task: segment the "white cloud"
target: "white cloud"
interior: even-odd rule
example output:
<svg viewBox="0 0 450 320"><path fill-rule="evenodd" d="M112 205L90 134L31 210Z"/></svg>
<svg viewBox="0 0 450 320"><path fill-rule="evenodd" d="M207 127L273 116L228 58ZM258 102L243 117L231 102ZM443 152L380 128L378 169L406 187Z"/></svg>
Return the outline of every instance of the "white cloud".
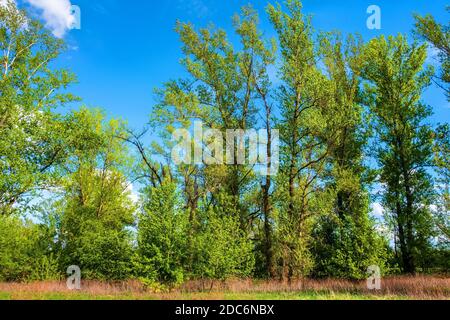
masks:
<svg viewBox="0 0 450 320"><path fill-rule="evenodd" d="M72 14L72 5L70 0L24 0L34 7L40 11L47 27L51 30L55 36L60 38L64 36L65 34L71 27L75 21L75 18Z"/></svg>
<svg viewBox="0 0 450 320"><path fill-rule="evenodd" d="M372 211L372 215L377 218L382 218L384 214L384 210L383 206L379 203L373 203L371 206Z"/></svg>
<svg viewBox="0 0 450 320"><path fill-rule="evenodd" d="M10 1L6 0L0 0L0 6L4 6L9 2L14 2L12 3L16 4L15 0L8 0Z"/></svg>
<svg viewBox="0 0 450 320"><path fill-rule="evenodd" d="M134 185L130 183L127 188L126 192L130 193L129 194L129 197L134 204L140 203L139 202L140 197L138 192L136 192Z"/></svg>

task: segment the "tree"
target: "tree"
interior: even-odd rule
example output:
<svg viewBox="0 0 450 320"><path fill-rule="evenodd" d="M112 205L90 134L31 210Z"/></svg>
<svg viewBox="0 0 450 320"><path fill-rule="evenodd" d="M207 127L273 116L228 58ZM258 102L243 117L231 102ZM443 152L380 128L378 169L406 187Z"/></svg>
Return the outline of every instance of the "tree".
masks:
<svg viewBox="0 0 450 320"><path fill-rule="evenodd" d="M9 1L0 7L0 151L0 215L10 212L26 199L26 195L48 186L53 177L53 168L60 163L65 156L64 127L60 116L53 112L55 108L76 99L70 94L62 93L60 89L66 89L69 84L74 81L74 76L66 70L50 70L50 63L64 50L64 43L54 37L36 21L28 18L25 12L19 11L13 2Z"/></svg>
<svg viewBox="0 0 450 320"><path fill-rule="evenodd" d="M437 230L439 235L439 244L443 246L444 249L448 250L450 243L450 185L450 128L448 124L439 126L435 131L434 136L434 148L435 171L437 175L436 184L437 182L438 199L436 207L434 211Z"/></svg>
<svg viewBox="0 0 450 320"><path fill-rule="evenodd" d="M432 147L432 129L424 122L431 114L431 109L420 102L421 93L429 85L432 70L423 68L426 57L426 45L409 45L404 36L386 38L382 37L372 40L367 46L363 76L371 82L365 87L370 98L370 110L375 115L374 124L377 134L377 157L381 170L380 182L385 185L384 198L383 202L388 215L388 220L392 223L401 255L400 262L403 271L407 273L416 273L419 262L425 263L426 253L430 247L430 241L432 237L430 207L433 203L433 180L427 169L432 163L433 158Z"/></svg>
<svg viewBox="0 0 450 320"><path fill-rule="evenodd" d="M36 245L38 237L37 228L33 227L30 223L25 224L18 218L14 216L0 216L0 281L20 281L25 280L31 275L33 266L33 252L37 247Z"/></svg>
<svg viewBox="0 0 450 320"><path fill-rule="evenodd" d="M203 211L200 222L197 235L195 249L195 255L194 276L197 278L215 279L224 280L232 278L245 278L253 275L254 264L253 244L246 234L240 227L240 222L238 218L232 214L233 202L230 196L222 192L217 197L219 201L218 205Z"/></svg>
<svg viewBox="0 0 450 320"><path fill-rule="evenodd" d="M264 272L265 276L274 277L276 274L274 256L274 224L272 188L273 184L272 177L275 173L271 171L275 160L273 156L273 146L277 141L273 141L273 131L274 123L272 93L272 84L268 74L269 67L275 64L276 50L275 39L272 39L271 44L265 42L262 32L258 30L259 16L251 6L242 8L242 17L235 15L234 19L234 23L237 34L240 35L244 51L245 60L250 61L250 83L253 85L255 93L255 106L263 105L256 110L263 110L264 116L262 116L267 138L265 150L265 154L267 161L266 167L264 168L266 175L260 183L262 200L260 200L261 216L263 223L263 231L262 244L264 260Z"/></svg>
<svg viewBox="0 0 450 320"><path fill-rule="evenodd" d="M429 15L424 16L415 15L416 24L415 25L415 33L422 39L423 39L433 46L438 52L438 58L442 66L442 74L438 76L438 81L442 81L444 85L439 84L439 82L436 82L440 87L444 89L447 95L447 98L450 98L450 91L447 84L450 83L450 29L449 25L443 25L438 23L433 16ZM447 11L450 11L450 7L447 7Z"/></svg>
<svg viewBox="0 0 450 320"><path fill-rule="evenodd" d="M125 147L122 141L116 138L123 130L123 124L116 120L106 122L103 115L98 111L91 111L85 108L71 114L71 159L65 166L66 173L63 186L62 199L56 203L60 211L60 228L58 238L62 252L62 263L65 268L71 265L79 265L85 277L97 279L125 279L129 277L132 252L130 231L126 228L133 226L134 220L135 206L130 197L129 182L126 177L129 165Z"/></svg>
<svg viewBox="0 0 450 320"><path fill-rule="evenodd" d="M314 232L315 274L319 276L330 276L362 279L366 277L367 268L372 265L382 266L383 254L383 244L380 238L375 234L374 225L369 216L369 196L367 188L370 182L370 173L367 167L363 164L365 148L368 142L369 130L361 101L361 82L360 78L362 65L364 61L362 39L350 35L345 42L339 34L324 34L321 38L321 51L327 75L333 85L333 101L328 107L333 115L328 121L333 130L334 139L329 147L328 169L323 178L328 183L327 194L320 195L325 202L329 196L332 203L326 206L325 214L317 220Z"/></svg>
<svg viewBox="0 0 450 320"><path fill-rule="evenodd" d="M154 108L153 124L166 130L170 134L178 128L191 129L193 120L200 120L211 129L215 129L225 135L227 130L244 130L256 124L259 110L265 110L265 126L271 141L271 112L269 86L267 67L274 62L274 44L265 42L258 28L258 16L252 7L244 7L240 16L236 15L233 20L235 30L241 42L241 50L236 50L228 40L224 31L210 27L196 31L191 24L177 23L177 30L183 44L184 59L182 63L189 73L189 79L168 82L163 89L157 91L160 103ZM262 216L265 221L265 229L263 238L265 254L265 274L273 273L271 210L270 198L271 186L270 176L265 180L261 187L264 191L263 201L246 201L258 186L253 166L239 164L236 159L231 165L220 164L210 165L205 163L173 166L174 177L183 185L182 190L189 216L190 229L188 234L191 239L197 231L196 228L202 223L199 219L200 210L206 210L213 205L218 205L217 195L225 192L233 198L234 209L227 212L240 220L240 227L248 236L251 232L253 219L258 219ZM206 142L193 141L193 149L203 149ZM171 147L170 138L164 134L165 145ZM162 155L166 156L171 152L163 151ZM225 162L229 161L224 157Z"/></svg>
<svg viewBox="0 0 450 320"><path fill-rule="evenodd" d="M144 205L143 212L139 215L138 224L138 272L140 276L150 280L177 285L182 283L187 277L186 272L186 262L188 257L187 248L188 220L185 212L182 208L180 199L176 185L170 182L164 182L160 187L150 187L143 191L144 199Z"/></svg>
<svg viewBox="0 0 450 320"><path fill-rule="evenodd" d="M316 190L316 184L323 170L328 153L325 133L326 121L326 106L330 98L329 83L320 72L317 66L317 58L314 48L313 33L310 18L303 15L301 1L291 0L286 2L288 13L283 12L280 6L269 5L267 10L271 21L278 35L282 62L280 73L283 83L280 87L277 97L277 102L281 107L280 131L282 147L281 171L279 175L278 196L280 209L279 218L278 260L281 264L281 276L286 279L308 274L312 264L310 253L308 247L310 238L311 218L315 214L311 209L310 202Z"/></svg>

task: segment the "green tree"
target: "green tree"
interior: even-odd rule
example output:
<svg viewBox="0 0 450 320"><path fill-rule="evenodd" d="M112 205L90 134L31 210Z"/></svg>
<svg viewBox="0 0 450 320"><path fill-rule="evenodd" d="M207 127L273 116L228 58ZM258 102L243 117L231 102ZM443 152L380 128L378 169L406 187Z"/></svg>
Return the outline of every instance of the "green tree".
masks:
<svg viewBox="0 0 450 320"><path fill-rule="evenodd" d="M282 145L281 156L281 172L277 178L278 186L279 219L278 223L279 233L277 255L278 264L281 268L280 274L285 278L289 278L307 275L311 268L313 262L308 248L310 241L312 223L311 219L315 214L310 205L311 200L317 191L316 184L323 171L328 152L327 148L326 125L326 106L330 98L330 84L320 72L317 65L317 57L314 47L313 33L310 17L305 16L302 11L302 5L300 1L290 0L286 2L288 13L283 12L281 6L269 5L268 9L269 17L277 32L281 51L281 61L280 74L282 82L277 95L277 103L281 106L280 132Z"/></svg>
<svg viewBox="0 0 450 320"><path fill-rule="evenodd" d="M423 16L415 15L416 24L415 25L415 33L422 39L423 39L433 46L438 52L438 58L442 66L442 73L438 76L438 80L444 82L444 86L437 82L438 85L444 89L447 95L447 98L450 98L450 92L448 85L450 82L450 29L449 24L443 25L438 23L433 16L429 15ZM447 11L450 11L450 7L447 7Z"/></svg>
<svg viewBox="0 0 450 320"><path fill-rule="evenodd" d="M333 130L334 138L330 147L328 172L323 177L327 181L329 194L320 196L326 201L326 197L331 197L332 206L326 210L324 215L317 220L314 232L315 274L319 276L331 276L347 278L365 278L367 269L371 265L383 266L383 244L380 238L375 234L374 225L369 216L369 195L367 189L369 182L369 170L363 164L365 148L367 144L369 135L369 128L365 124L367 119L363 113L360 90L361 84L360 75L364 57L362 53L364 47L360 38L349 36L345 42L339 34L328 34L321 37L321 51L327 75L332 83L334 101L328 105L333 117L328 120Z"/></svg>
<svg viewBox="0 0 450 320"><path fill-rule="evenodd" d="M449 252L450 240L450 126L446 124L438 127L435 131L435 138L434 149L436 170L437 177L436 182L437 186L438 196L434 212L435 219L438 235L438 246L441 246L443 250Z"/></svg>
<svg viewBox="0 0 450 320"><path fill-rule="evenodd" d="M194 270L194 277L225 280L231 278L244 278L253 275L254 265L253 244L246 234L240 227L240 221L233 213L234 208L232 196L229 195L222 191L217 195L218 203L212 208L203 210L196 240L196 266Z"/></svg>
<svg viewBox="0 0 450 320"><path fill-rule="evenodd" d="M33 192L48 186L54 177L53 167L61 163L65 156L64 127L60 116L53 112L55 108L75 99L71 94L62 93L61 89L66 89L69 84L74 81L74 76L66 70L52 70L49 65L61 53L65 46L61 40L55 38L35 20L29 18L25 12L18 10L13 2L8 1L6 5L0 5L0 156L0 215L10 212L25 200Z"/></svg>
<svg viewBox="0 0 450 320"><path fill-rule="evenodd" d="M164 182L160 187L149 187L143 191L144 203L143 211L139 214L138 225L138 275L146 279L171 284L180 284L187 278L186 271L187 252L188 218L182 207L177 187L174 183Z"/></svg>
<svg viewBox="0 0 450 320"><path fill-rule="evenodd" d="M387 213L387 217L394 229L400 253L399 261L403 271L407 273L415 273L419 264L426 264L432 233L430 206L433 204L434 190L433 180L427 169L433 162L433 137L431 127L424 122L431 114L431 109L420 102L422 92L430 83L432 70L423 68L426 57L426 46L409 45L404 36L400 36L387 38L381 37L373 40L368 44L364 69L364 77L371 82L365 87L370 100L370 110L375 115L374 124L377 134L377 157L381 170L380 182L385 186L383 203Z"/></svg>
<svg viewBox="0 0 450 320"><path fill-rule="evenodd" d="M235 15L233 20L234 28L240 42L238 51L228 40L226 34L223 30L210 27L197 30L190 24L178 23L177 28L183 47L184 56L182 63L189 73L188 79L168 82L163 89L157 91L159 98L159 103L154 109L152 124L164 130L163 138L168 149L174 145L169 142L171 133L178 128L191 129L193 120L201 120L206 127L219 130L225 135L225 129L246 129L256 124L257 110L264 110L266 115L264 124L270 136L271 111L268 72L268 66L274 62L275 44L264 41L262 33L258 30L259 18L255 10L250 7L243 7L241 15ZM273 266L271 213L272 207L270 201L271 181L269 176L262 184L263 199L249 200L254 191L260 188L252 166L242 165L236 162L230 165L216 164L218 165L196 164L172 166L174 177L180 184L189 214L189 238L195 237L202 222L199 215L211 205L219 205L217 195L225 192L233 198L234 209L227 212L238 218L242 230L248 235L252 227L253 212L262 213L257 219L261 216L265 221L265 228L262 239L265 253L265 273L270 274ZM196 141L192 143L194 149L204 149L204 142ZM158 148L165 157L171 153L164 148Z"/></svg>
<svg viewBox="0 0 450 320"><path fill-rule="evenodd" d="M130 274L130 268L132 253L130 230L126 229L134 224L135 205L131 199L129 188L130 184L126 176L129 165L125 147L122 141L116 138L123 130L123 124L116 120L106 122L103 115L98 111L92 111L84 108L70 115L71 129L71 159L65 164L66 174L63 185L62 199L56 203L60 209L60 228L58 237L62 250L62 260L63 268L73 265L79 265L85 278L104 279L126 279Z"/></svg>
<svg viewBox="0 0 450 320"><path fill-rule="evenodd" d="M36 244L39 236L37 232L39 230L29 223L25 223L15 216L0 216L0 281L19 281L26 280L32 272L33 262L33 257L36 253L33 251L37 248Z"/></svg>

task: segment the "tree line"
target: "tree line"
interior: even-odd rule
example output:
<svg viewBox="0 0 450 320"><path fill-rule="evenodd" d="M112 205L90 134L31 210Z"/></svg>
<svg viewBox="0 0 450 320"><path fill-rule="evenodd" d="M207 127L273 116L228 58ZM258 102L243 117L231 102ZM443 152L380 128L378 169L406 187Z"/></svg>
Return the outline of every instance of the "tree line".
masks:
<svg viewBox="0 0 450 320"><path fill-rule="evenodd" d="M199 29L189 23L177 22L176 29L181 42L186 78L168 81L154 92L158 102L149 110L150 120L142 131L133 130L122 120L107 118L101 110L85 108L61 112L62 107L81 101L68 90L77 77L68 70L54 68L52 63L65 49L64 43L10 2L0 7L0 278L4 282L61 279L69 265L80 266L83 278L105 280L139 279L150 285L165 284L176 285L190 279L269 278L288 280L302 277L364 279L369 266L378 265L384 274L406 273L449 272L449 124L430 125L432 109L422 101L422 94L433 83L441 87L448 98L449 28L429 16L416 16L415 42L408 41L406 35L382 36L366 42L358 35L342 35L337 32L317 32L299 0L288 0L282 5L268 5L266 13L276 33L276 38L267 38L259 26L259 14L249 5L233 17L235 43L231 42L225 31L211 26ZM177 142L170 138L176 129L190 129L194 120L199 120L216 130L262 128L267 132L268 142L265 154L271 160L273 129L280 132L280 168L277 174L260 177L250 165L173 164L170 151ZM438 51L439 69L426 65L428 44ZM371 216L371 205L381 203L385 215L381 225ZM132 199L132 185L140 186L139 199Z"/></svg>

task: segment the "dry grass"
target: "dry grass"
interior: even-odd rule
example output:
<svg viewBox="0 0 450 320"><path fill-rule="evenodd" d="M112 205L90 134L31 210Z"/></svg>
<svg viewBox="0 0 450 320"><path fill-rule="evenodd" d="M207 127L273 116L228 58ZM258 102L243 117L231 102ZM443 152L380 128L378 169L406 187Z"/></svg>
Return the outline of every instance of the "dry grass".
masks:
<svg viewBox="0 0 450 320"><path fill-rule="evenodd" d="M27 283L0 283L0 292L7 293L14 295L24 296L31 295L64 294L77 293L90 296L105 296L116 297L129 294L138 295L145 294L146 291L140 282L136 281L118 282L110 282L88 281L82 281L82 290L78 291L69 291L65 281L51 281Z"/></svg>
<svg viewBox="0 0 450 320"><path fill-rule="evenodd" d="M409 277L390 277L382 280L382 291L368 291L365 281L329 280L316 280L306 279L294 281L289 283L277 281L238 280L220 281L191 281L168 293L157 293L146 290L142 284L136 281L113 283L90 281L82 281L82 291L76 292L68 291L65 282L39 282L27 284L15 283L0 283L0 294L7 299L135 299L139 300L144 299L178 300L183 299L206 299L210 300L221 299L296 299L304 297L315 299L326 299L330 297L346 299L354 297L379 299L386 298L435 299L450 299L450 277L425 276Z"/></svg>
<svg viewBox="0 0 450 320"><path fill-rule="evenodd" d="M206 290L215 293L222 292L245 293L290 292L311 292L328 294L339 293L361 295L404 296L421 299L450 299L450 277L426 276L399 276L397 277L389 277L382 280L382 288L378 291L368 290L366 281L356 281L329 279L323 280L302 279L290 282L272 281L236 280L231 280L224 282L199 281L189 282L182 286L179 290L182 292L197 292Z"/></svg>

